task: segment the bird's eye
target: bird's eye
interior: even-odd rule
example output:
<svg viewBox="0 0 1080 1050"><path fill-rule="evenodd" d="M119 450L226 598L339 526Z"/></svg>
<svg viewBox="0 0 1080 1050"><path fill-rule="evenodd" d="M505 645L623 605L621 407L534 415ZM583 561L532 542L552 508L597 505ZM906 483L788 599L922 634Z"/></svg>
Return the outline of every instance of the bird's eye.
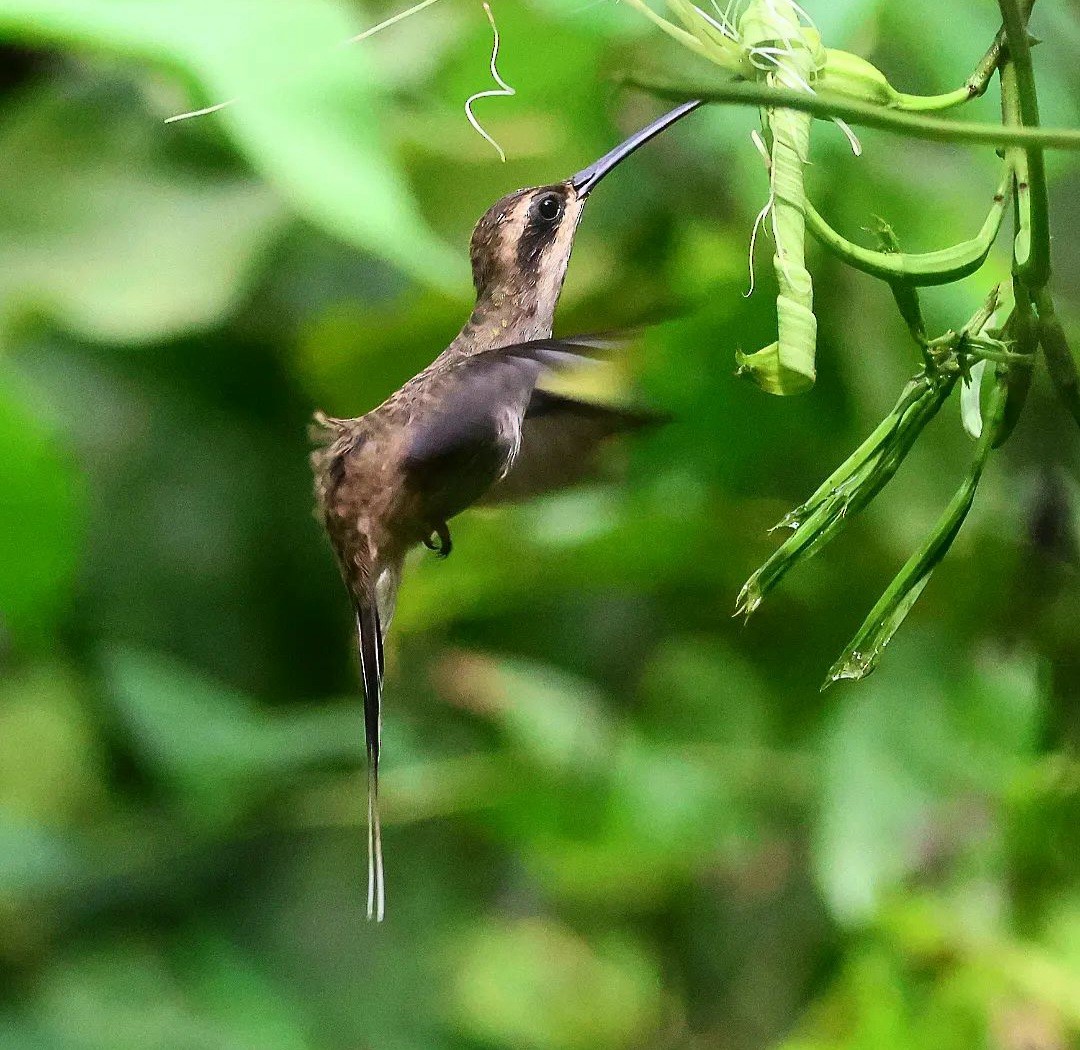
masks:
<svg viewBox="0 0 1080 1050"><path fill-rule="evenodd" d="M553 194L541 198L537 205L537 213L541 219L547 222L553 222L561 216L563 207L562 202L559 197Z"/></svg>

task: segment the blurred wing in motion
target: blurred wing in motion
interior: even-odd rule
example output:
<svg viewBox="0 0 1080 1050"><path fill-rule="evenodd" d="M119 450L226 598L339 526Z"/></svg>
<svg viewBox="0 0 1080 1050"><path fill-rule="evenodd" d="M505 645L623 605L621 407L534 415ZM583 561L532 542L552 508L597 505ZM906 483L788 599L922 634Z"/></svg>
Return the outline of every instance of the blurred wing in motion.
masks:
<svg viewBox="0 0 1080 1050"><path fill-rule="evenodd" d="M660 414L600 405L541 390L535 390L528 406L522 428L520 451L509 474L489 490L480 502L486 505L523 501L595 478L601 474L601 452L606 442L614 436L662 424L668 418Z"/></svg>
<svg viewBox="0 0 1080 1050"><path fill-rule="evenodd" d="M434 518L448 519L479 500L520 449L524 434L526 415L534 399L537 382L545 372L590 366L598 352L609 348L611 341L541 339L482 352L449 364L437 378L428 379L426 411L416 413L406 463Z"/></svg>

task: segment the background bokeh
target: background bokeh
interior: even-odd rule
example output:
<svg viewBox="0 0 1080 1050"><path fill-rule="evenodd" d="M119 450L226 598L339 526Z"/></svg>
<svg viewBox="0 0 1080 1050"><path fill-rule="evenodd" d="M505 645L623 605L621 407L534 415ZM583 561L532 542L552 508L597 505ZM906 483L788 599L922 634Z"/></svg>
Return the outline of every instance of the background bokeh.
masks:
<svg viewBox="0 0 1080 1050"><path fill-rule="evenodd" d="M767 191L748 110L702 111L636 156L595 193L581 229L559 317L563 333L659 320L625 364L633 395L676 418L630 448L626 480L458 520L452 558L411 563L390 643L384 732L389 920L366 924L363 742L349 610L328 549L312 516L305 425L312 409L360 415L430 360L450 339L469 310L466 243L472 222L505 191L569 175L661 109L613 85L618 72L681 56L635 13L608 0L501 0L501 71L519 94L476 104L510 158L505 167L464 121L463 99L487 86L490 31L478 1L447 0L354 49L331 47L396 9L328 0L0 0L0 1045L6 1050L451 1050L1061 1048L1080 1038L1080 606L1077 575L1077 434L1040 375L1017 433L992 460L970 520L873 678L819 693L825 671L955 487L972 448L952 402L878 502L743 625L730 617L740 583L774 548L766 529L817 485L889 408L917 359L885 286L812 254L821 332L817 388L799 399L772 399L733 376L734 349L755 350L775 337L767 242L754 297L745 299L749 227ZM836 129L817 124L810 184L817 206L850 236L882 214L912 250L942 246L977 229L996 181L994 155L866 133L858 160ZM826 40L873 58L904 90L946 90L964 79L997 28L995 4L835 0L809 4ZM1080 122L1080 5L1043 0L1033 24L1045 122ZM1080 340L1080 161L1051 157L1055 290L1075 346ZM963 322L1008 265L1002 245L979 276L924 297L934 331ZM239 96L221 115L165 126L166 115ZM967 115L996 120L992 96Z"/></svg>

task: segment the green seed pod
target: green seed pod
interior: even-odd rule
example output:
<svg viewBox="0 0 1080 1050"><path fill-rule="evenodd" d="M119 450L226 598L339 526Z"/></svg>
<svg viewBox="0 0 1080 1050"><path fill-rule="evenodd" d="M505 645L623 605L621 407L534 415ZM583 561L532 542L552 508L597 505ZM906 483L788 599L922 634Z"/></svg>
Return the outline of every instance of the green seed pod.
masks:
<svg viewBox="0 0 1080 1050"><path fill-rule="evenodd" d="M830 48L826 52L826 59L818 78L818 85L822 90L858 100L891 107L897 104L900 96L877 67L860 57L845 51Z"/></svg>
<svg viewBox="0 0 1080 1050"><path fill-rule="evenodd" d="M921 253L904 253L889 247L884 251L874 251L849 241L832 228L807 199L804 208L807 227L820 244L846 263L870 275L893 283L899 281L914 287L938 285L955 282L977 271L985 260L1000 230L1011 194L1013 180L1011 167L1006 166L981 229L974 237L945 249Z"/></svg>

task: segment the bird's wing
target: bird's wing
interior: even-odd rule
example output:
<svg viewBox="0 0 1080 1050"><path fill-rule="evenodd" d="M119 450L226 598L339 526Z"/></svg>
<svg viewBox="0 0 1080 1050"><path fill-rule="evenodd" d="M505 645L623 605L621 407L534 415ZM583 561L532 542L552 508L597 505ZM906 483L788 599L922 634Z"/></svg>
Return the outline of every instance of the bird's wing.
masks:
<svg viewBox="0 0 1080 1050"><path fill-rule="evenodd" d="M665 417L660 414L587 402L536 388L528 405L523 423L520 450L510 472L486 493L480 502L487 505L522 501L589 480L601 473L601 451L605 442L614 435L636 431L665 422Z"/></svg>
<svg viewBox="0 0 1080 1050"><path fill-rule="evenodd" d="M497 438L501 417L509 411L523 417L539 377L544 371L587 365L602 346L600 340L565 340L550 338L504 346L457 360L429 380L426 393L430 407L417 415L406 460L410 467L420 467L460 450Z"/></svg>
<svg viewBox="0 0 1080 1050"><path fill-rule="evenodd" d="M597 348L577 341L544 339L497 348L454 361L429 377L421 401L414 406L405 467L417 491L423 493L424 511L431 519L431 527L448 520L479 500L507 469L520 447L524 417L539 378L546 371L587 365Z"/></svg>
<svg viewBox="0 0 1080 1050"><path fill-rule="evenodd" d="M432 502L447 506L449 516L475 502L497 503L524 499L581 481L597 472L600 447L606 437L662 421L659 416L591 403L536 388L544 373L590 366L606 353L627 343L623 334L554 339L548 338L496 348L453 362L429 389L432 408L418 415L407 459L408 468L424 477L428 493L445 484L447 492ZM518 450L511 471L491 487L491 463L480 463L480 457L503 455L511 442Z"/></svg>

